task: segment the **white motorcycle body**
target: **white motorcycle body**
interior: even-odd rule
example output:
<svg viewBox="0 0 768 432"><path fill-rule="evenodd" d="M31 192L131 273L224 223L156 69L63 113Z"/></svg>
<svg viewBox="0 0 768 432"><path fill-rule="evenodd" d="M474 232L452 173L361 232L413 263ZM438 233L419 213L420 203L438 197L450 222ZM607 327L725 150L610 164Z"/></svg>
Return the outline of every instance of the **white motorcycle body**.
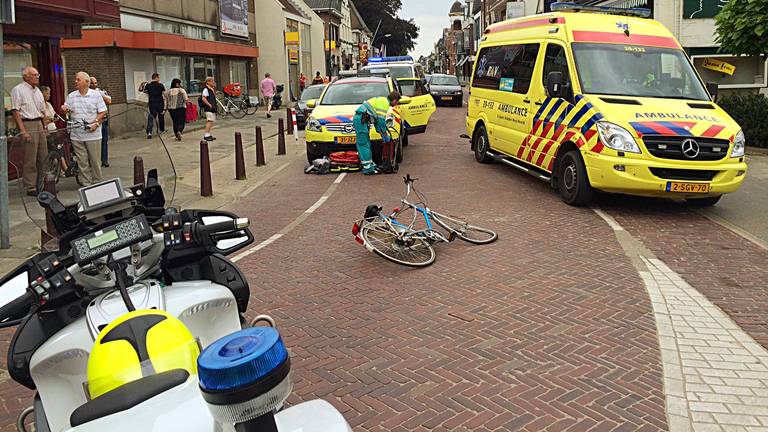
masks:
<svg viewBox="0 0 768 432"><path fill-rule="evenodd" d="M86 384L88 356L97 334L108 323L127 312L119 292L113 291L95 298L89 305L86 315L68 325L46 341L32 356L30 364L31 376L37 387L50 429L55 432L68 431L76 432L97 431L165 431L176 430L208 432L234 430L233 426L217 424L211 415L200 393L196 374L192 375L185 383L153 397L129 409L72 428L69 419L74 410L88 401ZM204 280L200 281L177 282L162 288L158 281L146 280L127 289L137 309L162 309L180 319L197 339L203 348L220 338L241 329L235 297L227 287ZM280 431L346 432L351 430L339 412L326 402L313 401L284 410L276 416Z"/></svg>

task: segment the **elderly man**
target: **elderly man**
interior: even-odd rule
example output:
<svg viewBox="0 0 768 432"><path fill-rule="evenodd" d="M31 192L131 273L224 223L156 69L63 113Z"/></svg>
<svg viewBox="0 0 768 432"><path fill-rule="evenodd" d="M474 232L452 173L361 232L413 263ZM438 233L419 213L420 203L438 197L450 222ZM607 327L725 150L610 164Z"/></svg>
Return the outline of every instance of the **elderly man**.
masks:
<svg viewBox="0 0 768 432"><path fill-rule="evenodd" d="M78 72L75 77L75 84L76 90L68 95L62 110L69 111L71 121L75 123L70 135L80 170L80 180L85 186L100 182L102 180L100 163L101 159L100 150L102 135L100 127L107 113L107 108L101 93L89 88L90 84L90 76L85 72Z"/></svg>
<svg viewBox="0 0 768 432"><path fill-rule="evenodd" d="M25 145L25 153L23 169L23 182L27 195L37 196L37 179L38 167L45 159L47 155L47 137L43 123L45 115L45 103L43 95L39 88L39 79L40 75L34 67L26 67L23 71L23 82L14 87L11 92L12 113L20 131L20 135Z"/></svg>
<svg viewBox="0 0 768 432"><path fill-rule="evenodd" d="M102 124L101 131L102 135L101 146L101 167L109 167L108 157L109 123L108 115L106 116ZM91 75L90 80L90 88L95 91L101 94L104 101L107 106L112 103L112 99L105 90L99 88L97 78Z"/></svg>

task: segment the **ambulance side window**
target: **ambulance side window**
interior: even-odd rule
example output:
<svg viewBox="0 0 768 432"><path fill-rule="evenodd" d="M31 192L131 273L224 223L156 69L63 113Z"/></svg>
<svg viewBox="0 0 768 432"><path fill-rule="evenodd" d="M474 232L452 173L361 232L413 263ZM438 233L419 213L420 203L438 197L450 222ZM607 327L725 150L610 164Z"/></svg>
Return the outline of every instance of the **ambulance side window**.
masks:
<svg viewBox="0 0 768 432"><path fill-rule="evenodd" d="M472 86L475 87L506 91L523 94L528 93L539 48L539 44L518 44L483 48L479 54L476 68L473 75Z"/></svg>
<svg viewBox="0 0 768 432"><path fill-rule="evenodd" d="M571 80L569 75L569 71L567 59L565 51L563 47L557 44L549 43L546 50L543 70L542 85L546 84L548 73L556 71L562 72L565 84L568 85L569 94L572 98L572 87L570 86Z"/></svg>

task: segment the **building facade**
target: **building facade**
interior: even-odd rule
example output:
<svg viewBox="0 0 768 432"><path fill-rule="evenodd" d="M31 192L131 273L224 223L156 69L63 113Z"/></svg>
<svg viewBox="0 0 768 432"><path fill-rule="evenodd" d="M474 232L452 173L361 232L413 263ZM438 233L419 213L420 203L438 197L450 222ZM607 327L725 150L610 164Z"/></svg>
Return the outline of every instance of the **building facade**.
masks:
<svg viewBox="0 0 768 432"><path fill-rule="evenodd" d="M84 29L79 39L67 40L62 43L66 74L71 75L82 69L99 78L101 86L113 96L113 103L110 107L110 134L117 135L142 129L146 122L146 114L135 107L138 97L138 88L141 83L150 80L153 73L158 72L161 80L168 88L172 79L179 78L192 98L196 99L203 89L205 78L212 75L220 88L229 83L239 82L251 95L255 95L258 83L257 62L259 56L254 13L255 0L165 0L161 1L141 0L120 0L120 24L94 25Z"/></svg>
<svg viewBox="0 0 768 432"><path fill-rule="evenodd" d="M8 135L15 135L17 128L10 111L10 92L13 87L21 82L24 67L33 66L39 71L41 84L52 88L52 105L59 106L63 103L67 82L72 82L73 78L65 74L61 49L63 39L80 38L82 26L92 22L119 22L119 9L117 0L16 0L16 23L3 26L4 76L4 86L5 90L4 105ZM12 138L8 140L9 152L9 178L14 179L21 174L24 147Z"/></svg>

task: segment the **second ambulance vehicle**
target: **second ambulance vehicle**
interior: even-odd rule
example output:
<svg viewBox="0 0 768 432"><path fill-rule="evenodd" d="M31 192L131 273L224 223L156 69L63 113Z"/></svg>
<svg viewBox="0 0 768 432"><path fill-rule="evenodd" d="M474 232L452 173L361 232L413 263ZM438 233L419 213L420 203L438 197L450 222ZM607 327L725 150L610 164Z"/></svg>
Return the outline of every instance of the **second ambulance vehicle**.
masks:
<svg viewBox="0 0 768 432"><path fill-rule="evenodd" d="M490 26L482 39L473 72L466 125L476 160L485 163L499 160L551 182L567 204L584 205L590 201L595 190L645 196L683 198L696 205L714 205L723 194L736 191L742 183L746 172L744 136L738 124L712 100L716 85L705 86L678 42L666 28L656 21L642 17L648 10L588 7L556 2L553 7L557 12L506 21Z"/></svg>

